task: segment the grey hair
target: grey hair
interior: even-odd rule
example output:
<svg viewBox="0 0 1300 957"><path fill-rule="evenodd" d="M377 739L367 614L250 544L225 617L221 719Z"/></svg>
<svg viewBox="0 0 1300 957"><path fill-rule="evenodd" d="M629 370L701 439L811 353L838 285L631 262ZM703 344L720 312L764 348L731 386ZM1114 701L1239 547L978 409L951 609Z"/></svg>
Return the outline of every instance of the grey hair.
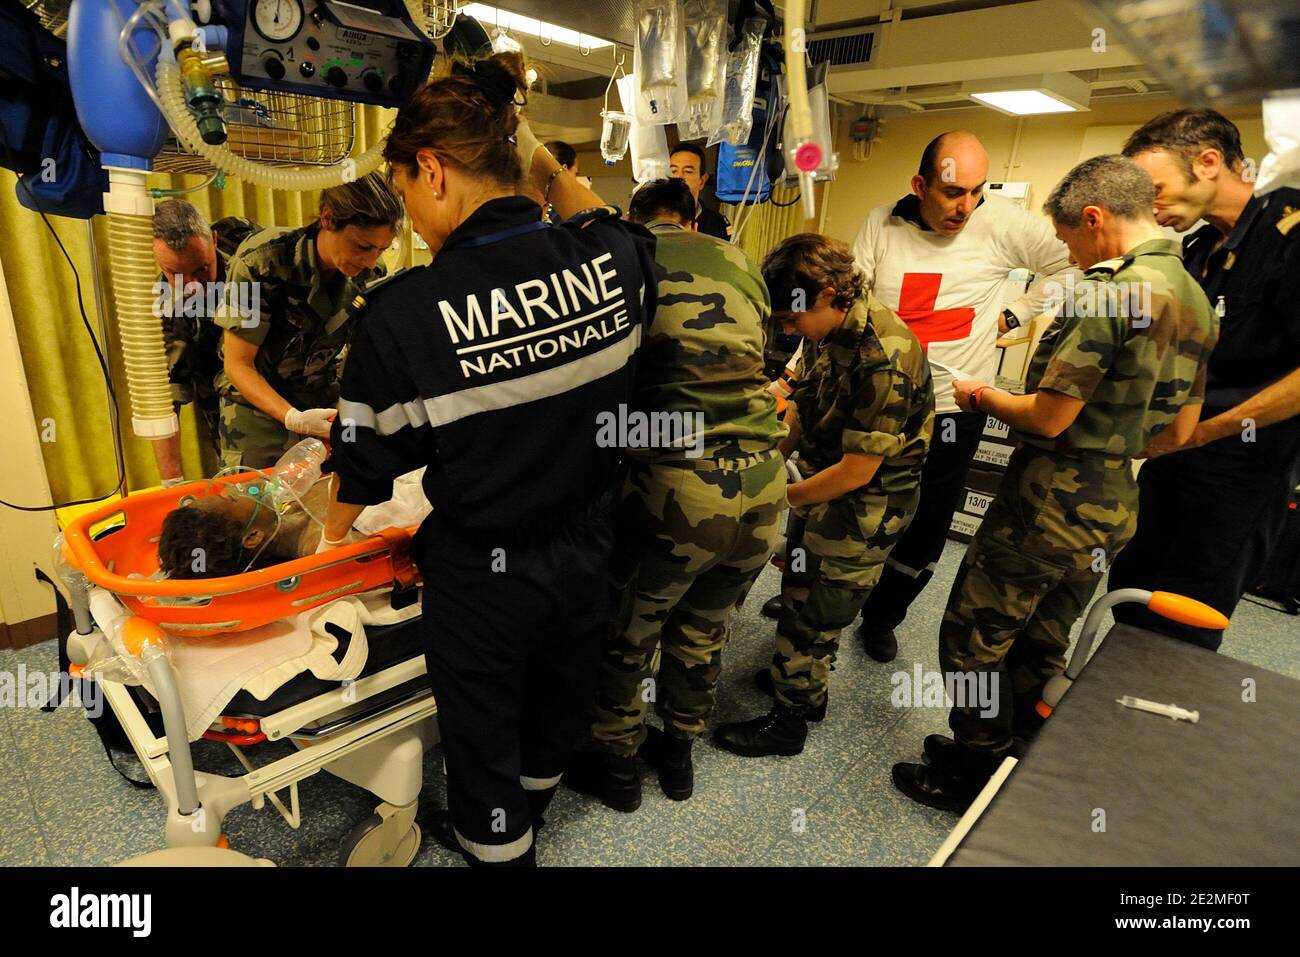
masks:
<svg viewBox="0 0 1300 957"><path fill-rule="evenodd" d="M207 241L211 241L211 227L202 214L195 206L185 200L172 198L161 202L156 206L152 224L153 238L162 240L172 250L179 253L185 251L191 238L198 237Z"/></svg>
<svg viewBox="0 0 1300 957"><path fill-rule="evenodd" d="M1152 218L1156 191L1151 177L1131 159L1117 154L1106 154L1088 159L1074 167L1056 186L1044 204L1043 210L1053 221L1069 228L1078 228L1083 209L1091 205L1102 207L1116 216L1126 218Z"/></svg>
<svg viewBox="0 0 1300 957"><path fill-rule="evenodd" d="M319 210L323 213L326 208L330 209L333 228L339 230L351 225L367 228L386 226L397 232L401 231L404 218L403 205L382 174L374 172L357 180L324 190L320 196Z"/></svg>

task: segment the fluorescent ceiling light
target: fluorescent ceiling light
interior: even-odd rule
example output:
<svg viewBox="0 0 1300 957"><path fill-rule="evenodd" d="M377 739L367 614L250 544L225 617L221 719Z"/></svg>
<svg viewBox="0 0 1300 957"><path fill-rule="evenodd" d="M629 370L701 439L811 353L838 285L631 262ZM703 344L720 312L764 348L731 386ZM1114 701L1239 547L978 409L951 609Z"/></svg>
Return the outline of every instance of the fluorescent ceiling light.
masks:
<svg viewBox="0 0 1300 957"><path fill-rule="evenodd" d="M967 81L962 84L961 91L977 102L1004 113L1017 116L1083 111L1087 109L1091 93L1090 84L1071 73L1050 73L1025 76Z"/></svg>
<svg viewBox="0 0 1300 957"><path fill-rule="evenodd" d="M599 49L614 45L609 41L547 22L524 16L481 3L469 3L458 10L479 21L485 28L498 26L526 39L530 37L545 42L553 41L583 50Z"/></svg>
<svg viewBox="0 0 1300 957"><path fill-rule="evenodd" d="M1002 112L1014 115L1030 115L1078 111L1079 107L1038 90L1009 90L1006 91L970 94L971 98Z"/></svg>

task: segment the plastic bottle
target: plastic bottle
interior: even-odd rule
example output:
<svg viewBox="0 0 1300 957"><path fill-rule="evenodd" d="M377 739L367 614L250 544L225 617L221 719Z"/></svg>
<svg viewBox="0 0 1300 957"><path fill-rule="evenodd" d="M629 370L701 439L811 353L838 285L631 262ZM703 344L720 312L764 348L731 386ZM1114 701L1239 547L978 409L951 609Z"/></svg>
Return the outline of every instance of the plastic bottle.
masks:
<svg viewBox="0 0 1300 957"><path fill-rule="evenodd" d="M602 133L600 143L601 152L606 165L614 165L625 156L628 148L631 125L631 117L626 113L619 111L603 110L602 115Z"/></svg>
<svg viewBox="0 0 1300 957"><path fill-rule="evenodd" d="M282 509L291 503L300 501L321 477L321 469L330 452L319 438L310 437L302 440L287 451L276 464L271 473L272 479L271 497L277 508Z"/></svg>

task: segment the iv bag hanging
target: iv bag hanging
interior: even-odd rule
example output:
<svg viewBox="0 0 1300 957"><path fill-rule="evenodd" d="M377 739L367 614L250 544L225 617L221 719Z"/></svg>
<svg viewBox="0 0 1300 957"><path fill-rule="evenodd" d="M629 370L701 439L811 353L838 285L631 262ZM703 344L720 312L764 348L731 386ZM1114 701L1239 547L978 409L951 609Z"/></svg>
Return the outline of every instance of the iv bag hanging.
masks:
<svg viewBox="0 0 1300 957"><path fill-rule="evenodd" d="M687 69L688 117L678 124L679 139L683 141L708 138L722 125L724 99L724 82L727 58L726 41L728 29L726 0L686 0L684 7Z"/></svg>
<svg viewBox="0 0 1300 957"><path fill-rule="evenodd" d="M685 117L688 103L686 51L682 0L642 0L636 6L637 40L634 52L634 74L637 79L636 115L640 123L658 125L681 122Z"/></svg>

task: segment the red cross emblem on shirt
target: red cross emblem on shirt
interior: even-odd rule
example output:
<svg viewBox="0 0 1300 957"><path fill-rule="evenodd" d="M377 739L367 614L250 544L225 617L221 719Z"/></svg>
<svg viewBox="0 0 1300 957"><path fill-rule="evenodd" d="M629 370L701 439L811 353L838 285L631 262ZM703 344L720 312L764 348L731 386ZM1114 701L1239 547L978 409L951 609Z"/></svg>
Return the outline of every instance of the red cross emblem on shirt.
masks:
<svg viewBox="0 0 1300 957"><path fill-rule="evenodd" d="M974 308L967 307L941 310L935 310L942 274L932 273L905 273L901 284L898 314L918 338L923 348L936 341L955 341L967 338L970 334L975 314Z"/></svg>

